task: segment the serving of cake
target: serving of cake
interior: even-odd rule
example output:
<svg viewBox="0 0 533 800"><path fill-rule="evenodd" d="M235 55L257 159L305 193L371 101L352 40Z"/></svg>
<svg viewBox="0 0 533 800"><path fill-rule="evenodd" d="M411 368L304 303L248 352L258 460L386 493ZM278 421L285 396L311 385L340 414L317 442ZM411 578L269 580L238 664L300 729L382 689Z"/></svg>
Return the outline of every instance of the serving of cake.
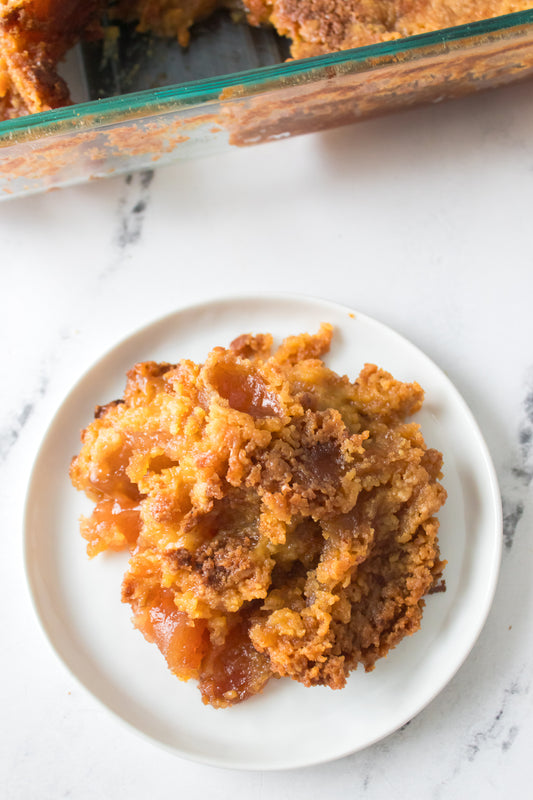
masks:
<svg viewBox="0 0 533 800"><path fill-rule="evenodd" d="M204 702L218 708L232 705L261 692L270 678L289 677L307 686L323 685L339 690L358 665L366 671L420 626L426 594L444 589L436 516L447 495L440 482L442 455L426 446L418 424L407 419L422 407L423 391L417 383L402 383L375 365L366 364L354 381L331 370L323 361L335 332L325 323L317 333L287 337L276 349L269 334L243 334L226 347L215 347L203 362L139 363L130 370L123 397L96 408L95 418L82 433L82 449L71 463L71 482L95 503L93 513L80 521L90 557L106 551L130 549L129 563L122 585L122 600L131 606L134 624L161 651L171 671L181 680L196 679Z"/></svg>
<svg viewBox="0 0 533 800"><path fill-rule="evenodd" d="M0 119L35 113L66 105L70 102L69 88L58 74L57 65L68 49L80 39L103 36L102 15L114 24L125 22L135 23L140 31L177 39L182 46L189 45L191 27L220 8L227 9L236 18L254 26L270 26L280 35L291 40L291 56L296 59L349 49L467 23L530 8L532 0L386 0L238 0L83 0L0 0Z"/></svg>

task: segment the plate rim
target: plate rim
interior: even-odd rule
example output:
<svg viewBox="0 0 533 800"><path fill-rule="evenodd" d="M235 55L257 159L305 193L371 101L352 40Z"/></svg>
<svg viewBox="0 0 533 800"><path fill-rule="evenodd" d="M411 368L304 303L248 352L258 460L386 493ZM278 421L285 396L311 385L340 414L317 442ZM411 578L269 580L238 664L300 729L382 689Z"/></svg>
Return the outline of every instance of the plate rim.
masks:
<svg viewBox="0 0 533 800"><path fill-rule="evenodd" d="M498 583L503 550L503 516L499 483L491 454L480 427L471 409L455 385L442 368L416 344L387 324L376 318L342 303L304 293L284 292L252 293L247 292L222 295L178 306L131 329L108 346L77 375L43 424L26 487L23 509L23 562L26 585L35 616L46 641L70 677L116 720L140 738L174 756L211 767L249 771L285 771L314 766L335 761L364 750L389 737L427 708L452 680L468 658L484 627L491 610ZM346 314L376 328L412 351L437 373L472 428L489 481L490 519L492 529L490 568L482 610L478 613L475 631L454 667L416 707L412 712L384 732L355 747L348 746L336 755L310 759L302 757L289 763L250 763L249 758L245 761L189 752L164 742L138 727L116 710L87 685L66 660L50 632L39 603L32 575L29 541L29 528L30 504L39 472L39 465L54 427L60 418L63 408L93 371L134 338L142 339L147 333L160 326L164 329L174 319L186 313L201 312L231 305L258 301L265 304L279 301L299 303Z"/></svg>

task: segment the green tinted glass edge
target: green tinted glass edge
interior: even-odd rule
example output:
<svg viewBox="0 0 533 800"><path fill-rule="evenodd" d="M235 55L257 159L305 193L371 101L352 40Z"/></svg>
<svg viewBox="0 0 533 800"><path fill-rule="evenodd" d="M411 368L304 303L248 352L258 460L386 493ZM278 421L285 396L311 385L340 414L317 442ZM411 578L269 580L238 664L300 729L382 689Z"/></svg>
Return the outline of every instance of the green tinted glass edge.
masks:
<svg viewBox="0 0 533 800"><path fill-rule="evenodd" d="M533 24L533 9L464 25L344 51L236 73L226 74L212 79L192 81L186 83L91 101L14 119L0 122L0 145L6 145L44 135L109 124L130 118L161 114L171 109L187 108L219 102L221 92L231 87L241 87L246 96L274 83L280 86L300 78L310 78L325 67L353 66L374 60L393 57L437 45L451 45L466 39L507 32Z"/></svg>

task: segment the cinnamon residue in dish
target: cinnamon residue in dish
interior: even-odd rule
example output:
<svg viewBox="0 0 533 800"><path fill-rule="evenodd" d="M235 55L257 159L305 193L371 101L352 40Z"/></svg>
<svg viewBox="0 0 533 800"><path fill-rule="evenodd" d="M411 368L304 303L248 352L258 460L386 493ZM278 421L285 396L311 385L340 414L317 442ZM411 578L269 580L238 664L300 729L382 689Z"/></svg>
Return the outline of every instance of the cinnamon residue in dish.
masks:
<svg viewBox="0 0 533 800"><path fill-rule="evenodd" d="M129 373L123 399L97 407L95 418L82 433L82 450L71 464L72 483L96 502L92 515L80 522L89 555L129 548L131 555L122 587L122 599L131 606L135 626L159 648L177 678L197 680L203 701L217 707L229 706L260 692L271 677L288 677L309 686L343 687L350 672L360 666L368 671L406 636L419 629L426 595L443 587L436 514L447 496L439 481L443 457L436 450L427 448L418 424L407 419L422 407L423 391L417 383L402 383L372 364L366 364L354 382L331 371L324 362L334 330L325 323L317 333L288 337L274 352L271 335L242 335L227 348L215 347L201 365L185 359L176 364L140 362Z"/></svg>

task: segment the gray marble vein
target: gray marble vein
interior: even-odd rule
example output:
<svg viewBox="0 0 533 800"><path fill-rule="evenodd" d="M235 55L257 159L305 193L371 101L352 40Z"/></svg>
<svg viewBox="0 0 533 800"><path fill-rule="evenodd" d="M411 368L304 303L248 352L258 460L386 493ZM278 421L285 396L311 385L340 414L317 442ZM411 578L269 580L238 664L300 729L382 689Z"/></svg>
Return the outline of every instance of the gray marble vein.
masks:
<svg viewBox="0 0 533 800"><path fill-rule="evenodd" d="M116 222L112 238L112 256L110 260L100 272L98 277L100 282L119 270L126 261L129 252L141 239L147 210L150 203L150 188L155 175L154 170L146 170L128 175L124 178L116 210Z"/></svg>
<svg viewBox="0 0 533 800"><path fill-rule="evenodd" d="M31 398L23 400L19 408L6 415L4 423L0 429L0 461L4 461L8 456L11 450L18 440L22 431L33 413L38 400L44 396L48 385L48 380L45 376L41 376Z"/></svg>
<svg viewBox="0 0 533 800"><path fill-rule="evenodd" d="M155 174L153 170L145 170L136 174L131 174L126 177L125 182L126 189L120 200L119 207L119 214L118 229L116 237L116 243L121 251L130 245L134 245L141 237L144 219L150 195L149 189Z"/></svg>
<svg viewBox="0 0 533 800"><path fill-rule="evenodd" d="M514 701L522 698L529 693L530 686L520 678L515 678L504 690L496 713L475 731L466 746L466 753L468 761L472 762L487 743L494 743L504 752L509 750L519 731L519 727L516 723L516 718L513 714L514 724L510 724L509 717L514 705Z"/></svg>
<svg viewBox="0 0 533 800"><path fill-rule="evenodd" d="M524 698L530 693L530 684L524 676L524 669L514 676L493 700L478 721L458 744L449 772L441 778L432 795L435 800L454 796L451 787L457 781L461 781L461 774L467 769L477 769L476 763L490 750L492 754L496 751L504 755L508 753L519 734L523 718L527 713Z"/></svg>
<svg viewBox="0 0 533 800"><path fill-rule="evenodd" d="M516 459L509 472L502 482L503 528L504 544L507 551L511 550L520 521L523 515L527 494L533 480L533 370L530 370L526 383L525 395L522 404L522 413L517 432L518 446Z"/></svg>

